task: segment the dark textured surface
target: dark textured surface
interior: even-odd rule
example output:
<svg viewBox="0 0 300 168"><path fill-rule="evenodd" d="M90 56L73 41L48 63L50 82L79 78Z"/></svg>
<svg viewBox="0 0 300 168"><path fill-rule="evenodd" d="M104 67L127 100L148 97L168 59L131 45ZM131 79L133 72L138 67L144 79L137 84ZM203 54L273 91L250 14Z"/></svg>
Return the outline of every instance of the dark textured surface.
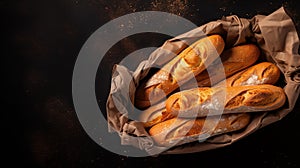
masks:
<svg viewBox="0 0 300 168"><path fill-rule="evenodd" d="M77 118L72 104L71 83L73 67L79 51L87 38L96 30L110 20L132 12L148 10L155 10L173 13L188 19L197 25L203 24L209 21L219 19L223 16L235 14L241 17L250 18L257 14L268 14L284 5L294 21L298 31L300 30L300 2L295 0L291 1L269 1L215 0L207 1L185 0L153 0L149 1L133 0L122 1L116 0L57 0L47 1L31 0L19 1L2 1L0 4L2 16L2 33L7 43L3 45L5 62L3 67L4 71L5 86L2 90L6 93L4 103L9 107L2 111L3 115L2 119L4 124L2 136L4 149L2 151L5 156L3 160L8 162L11 167L19 165L35 167L137 167L162 167L186 163L186 167L193 164L199 167L214 167L218 166L233 167L280 167L284 168L300 166L298 153L299 147L298 125L300 106L299 99L293 112L280 121L258 131L246 138L227 147L205 152L181 155L167 155L156 157L134 158L117 155L103 149L90 139L82 128ZM112 48L105 58L106 63L101 65L98 73L106 75L101 76L101 88L108 88L98 90L100 96L99 105L106 103L104 99L108 93L111 68L114 63L118 63L124 56L140 48L152 46L158 46L169 37L161 35L148 33L126 38L121 41Z"/></svg>

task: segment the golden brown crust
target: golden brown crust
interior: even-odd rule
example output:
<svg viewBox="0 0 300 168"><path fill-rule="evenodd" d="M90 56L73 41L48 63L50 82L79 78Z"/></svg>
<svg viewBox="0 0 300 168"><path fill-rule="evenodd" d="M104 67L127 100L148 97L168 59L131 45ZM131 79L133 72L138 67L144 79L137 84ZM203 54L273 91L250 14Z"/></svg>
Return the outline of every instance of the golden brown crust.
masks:
<svg viewBox="0 0 300 168"><path fill-rule="evenodd" d="M139 85L136 91L135 100L135 106L141 109L148 107L152 104L156 103L176 89L178 88L178 83L184 83L195 75L200 73L205 70L205 67L212 63L219 55L223 50L225 46L224 41L220 35L212 35L205 38L200 39L182 51L178 56L173 59L168 63L160 70L156 73L148 80L144 82Z"/></svg>
<svg viewBox="0 0 300 168"><path fill-rule="evenodd" d="M225 78L223 77L227 77L232 75L254 64L258 59L260 55L260 51L258 47L256 45L252 44L245 44L237 46L224 50L221 55L221 60L222 64L217 60L212 63L208 68L208 70L206 70L195 76L195 78L199 87L205 87L213 85L219 82ZM182 88L191 89L196 81L190 81L185 84ZM209 74L208 72L209 69Z"/></svg>
<svg viewBox="0 0 300 168"><path fill-rule="evenodd" d="M277 109L281 107L285 102L286 97L284 92L282 88L273 85L263 84L265 85L238 86L222 88L221 87L207 88L197 88L178 92L170 96L166 101L166 113L162 114L164 119L166 115L168 119L179 115L182 117L200 117L210 115L214 115L214 112L217 113L224 107L223 113L226 114L231 113L248 112L269 111Z"/></svg>
<svg viewBox="0 0 300 168"><path fill-rule="evenodd" d="M268 84L275 84L278 80L280 76L280 71L278 67L274 64L269 62L263 62L258 64L257 64L250 67L245 70L233 75L227 79L226 80L226 85L227 87L232 86L249 85Z"/></svg>
<svg viewBox="0 0 300 168"><path fill-rule="evenodd" d="M194 120L190 119L177 118L173 118L157 124L149 129L149 133L153 138L157 144L162 146L177 145L194 141L201 140L220 134L236 131L242 129L248 125L250 121L250 115L247 113L242 113L238 114L227 114L220 116L212 116L205 118L198 118Z"/></svg>
<svg viewBox="0 0 300 168"><path fill-rule="evenodd" d="M270 84L275 84L278 80L280 76L280 71L278 67L274 64L269 62L263 62L254 65L244 70L233 75L227 79L225 84L227 87L238 86L247 85ZM174 117L177 115L177 112L170 113L165 111L157 115L157 118L152 119L152 120L151 124L147 124L148 127L158 123ZM198 90L201 94L202 100L206 100L210 99L213 90L206 87L203 87ZM179 99L180 98L173 96L168 97L168 102L172 102L174 104L168 103L166 104L167 108L167 109L171 109L171 107L179 108L179 107L176 103ZM198 99L199 97L199 93L197 92L193 92L195 93L190 93L189 100L191 101L195 101L191 99ZM238 96L228 104L227 108L228 108L230 103L233 103L233 101L237 101L237 99L243 99L243 96ZM217 84L216 87L224 86L222 84ZM268 99L263 99L266 100Z"/></svg>

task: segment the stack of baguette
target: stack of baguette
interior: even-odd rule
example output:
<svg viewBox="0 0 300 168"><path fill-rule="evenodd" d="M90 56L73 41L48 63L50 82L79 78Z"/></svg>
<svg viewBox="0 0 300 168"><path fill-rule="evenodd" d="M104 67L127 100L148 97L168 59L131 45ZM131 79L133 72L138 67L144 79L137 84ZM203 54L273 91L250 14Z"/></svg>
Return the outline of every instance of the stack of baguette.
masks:
<svg viewBox="0 0 300 168"><path fill-rule="evenodd" d="M157 144L161 146L172 146L209 138L216 135L223 134L244 129L251 121L251 115L254 112L262 112L271 111L279 108L284 105L286 97L282 88L275 85L280 77L280 72L277 66L272 63L259 61L260 53L259 49L255 44L247 43L229 48L225 49L225 43L223 39L220 35L215 34L200 39L185 49L152 76L141 82L136 91L134 104L138 108L149 112L151 106L159 103L163 103L163 110L157 114L149 118L144 122L144 126Z"/></svg>

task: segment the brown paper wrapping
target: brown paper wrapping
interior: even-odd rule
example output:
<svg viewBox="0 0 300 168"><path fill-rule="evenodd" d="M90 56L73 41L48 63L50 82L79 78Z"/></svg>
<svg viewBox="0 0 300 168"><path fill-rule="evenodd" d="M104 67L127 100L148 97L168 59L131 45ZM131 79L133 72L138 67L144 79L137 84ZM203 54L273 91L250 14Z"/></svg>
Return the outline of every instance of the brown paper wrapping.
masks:
<svg viewBox="0 0 300 168"><path fill-rule="evenodd" d="M213 149L229 145L249 135L259 129L270 124L278 121L292 111L300 92L300 57L298 53L299 41L295 27L292 20L286 13L283 7L267 16L262 15L258 15L250 19L240 18L235 15L224 17L222 19L210 22L188 32L168 40L159 48L150 55L148 60L143 61L134 72L129 71L126 67L120 65L116 65L113 70L114 74L112 78L111 89L107 102L107 118L110 130L119 132L122 145L131 145L146 151L151 155L157 151L164 151L163 147L156 146L151 138L141 123L133 119L129 119L128 114L132 111L124 106L122 110L118 111L116 107L115 100L120 104L128 104L129 100L122 98L116 100L116 94L120 94L120 90L124 89L124 81L129 73L134 80L129 84L129 97L133 101L135 88L139 83L140 79L147 75L149 67L156 65L163 65L171 59L175 54L166 55L162 55L162 50L169 50L174 53L181 51L186 45L191 43L200 37L203 31L206 35L215 34L219 34L223 36L227 47L235 46L247 42L256 42L262 51L262 55L267 61L272 62L279 67L285 80L283 87L287 97L287 101L286 105L279 109L274 111L257 113L252 119L250 124L241 132L224 134L212 137L203 142L196 141L191 143L188 143L165 150L162 154L175 154L199 152ZM164 106L159 105L151 112L146 114L143 118L151 117L155 111L159 113Z"/></svg>

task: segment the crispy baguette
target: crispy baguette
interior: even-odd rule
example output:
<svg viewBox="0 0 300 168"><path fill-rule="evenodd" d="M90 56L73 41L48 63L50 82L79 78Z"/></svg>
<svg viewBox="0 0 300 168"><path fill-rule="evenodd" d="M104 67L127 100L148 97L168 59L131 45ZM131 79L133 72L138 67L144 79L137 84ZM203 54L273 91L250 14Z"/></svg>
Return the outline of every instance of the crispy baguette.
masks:
<svg viewBox="0 0 300 168"><path fill-rule="evenodd" d="M211 86L219 82L225 78L230 76L254 64L258 59L260 55L260 51L258 47L256 45L252 44L245 44L237 46L224 50L221 55L221 63L219 60L215 60L206 70L195 76L195 78L197 82L198 87L206 87ZM190 81L183 85L181 88L185 89L189 89L193 88L195 84L195 80L190 80Z"/></svg>
<svg viewBox="0 0 300 168"><path fill-rule="evenodd" d="M275 84L278 80L280 76L280 71L278 67L272 63L268 62L263 62L254 65L244 70L233 75L227 79L226 78L225 85L228 87L237 86L250 85L271 84ZM154 125L167 119L174 117L173 114L170 113L165 110L161 110L161 112L160 113L156 113L156 115L151 118L150 117L146 123L145 121L145 126L149 127ZM224 86L221 82L214 87L217 87Z"/></svg>
<svg viewBox="0 0 300 168"><path fill-rule="evenodd" d="M227 79L226 80L226 86L228 87L233 86L250 85L269 84L275 84L278 80L280 76L280 71L278 67L274 64L269 62L264 62L256 64L250 67L245 70L235 74Z"/></svg>
<svg viewBox="0 0 300 168"><path fill-rule="evenodd" d="M265 84L264 85L260 85L238 86L222 88L223 87L218 87L208 88L210 87L197 88L178 92L170 96L166 101L166 112L162 114L162 118L172 118L176 116L180 113L180 117L201 117L209 115L214 115L219 113L222 108L222 104L224 104L223 114L245 112L271 111L280 108L284 104L286 99L285 94L282 88L273 85ZM226 94L226 98L224 97Z"/></svg>
<svg viewBox="0 0 300 168"><path fill-rule="evenodd" d="M149 133L157 144L161 146L174 146L195 141L202 141L210 137L220 134L236 131L242 129L248 125L250 121L250 114L246 113L241 113L239 114L227 114L220 116L212 116L200 118L195 119L173 118L157 124L149 129Z"/></svg>
<svg viewBox="0 0 300 168"><path fill-rule="evenodd" d="M212 35L201 39L189 46L180 53L173 59L169 62L161 69L157 72L148 80L141 83L136 90L135 101L134 103L137 108L144 109L148 107L152 104L155 104L173 91L178 88L180 84L187 82L191 78L205 70L206 66L210 65L222 52L225 46L224 41L220 35Z"/></svg>

